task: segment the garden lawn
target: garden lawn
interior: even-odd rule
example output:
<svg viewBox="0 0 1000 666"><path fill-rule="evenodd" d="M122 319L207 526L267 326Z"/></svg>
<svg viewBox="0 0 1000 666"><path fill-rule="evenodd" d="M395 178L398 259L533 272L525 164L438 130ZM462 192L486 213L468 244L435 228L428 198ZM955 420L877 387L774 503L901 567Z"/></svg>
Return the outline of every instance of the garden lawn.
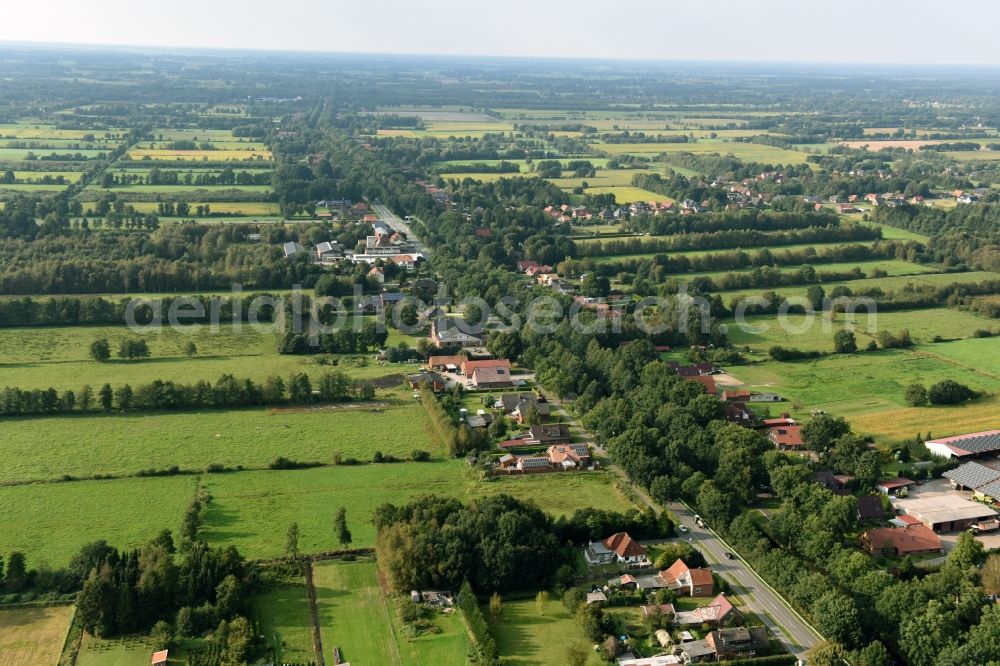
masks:
<svg viewBox="0 0 1000 666"><path fill-rule="evenodd" d="M26 553L29 569L46 562L53 567L65 566L84 544L103 538L118 548L137 548L164 529L178 530L184 511L194 496L196 481L191 475L165 478L129 479L40 484L0 488L0 552L7 553L17 550Z"/></svg>
<svg viewBox="0 0 1000 666"><path fill-rule="evenodd" d="M376 450L399 457L409 457L413 449L423 449L440 456L444 452L430 436L427 418L421 404L412 401L396 405L347 404L284 409L250 408L243 409L55 416L42 418L26 417L6 420L3 425L4 436L0 441L0 455L5 461L0 481L52 479L65 475L83 477L98 474L131 474L147 468L164 469L177 464L182 470L202 470L212 464L264 468L280 455L296 461L332 462L335 454L369 461Z"/></svg>
<svg viewBox="0 0 1000 666"><path fill-rule="evenodd" d="M333 648L340 647L343 658L352 664L380 666L384 664L446 664L459 666L467 662L468 640L465 625L460 613L436 614L433 621L442 632L409 638L401 621L398 605L411 603L408 597L387 596L379 586L376 563L363 560L354 562L326 561L315 564L313 570L323 644L327 663L333 663Z"/></svg>
<svg viewBox="0 0 1000 666"><path fill-rule="evenodd" d="M53 606L45 607L0 608L0 658L5 666L34 666L38 664L53 664L58 663L73 614L73 606Z"/></svg>
<svg viewBox="0 0 1000 666"><path fill-rule="evenodd" d="M276 649L277 663L298 663L305 664L315 661L307 595L304 579L297 582L287 581L277 583L254 595L250 600L251 614L258 621L260 632L266 642Z"/></svg>
<svg viewBox="0 0 1000 666"><path fill-rule="evenodd" d="M589 650L591 646L583 634L581 626L563 605L560 599L554 597L545 605L544 613L540 615L534 599L522 599L503 602L500 618L493 617L488 607L483 608L497 642L501 658L505 664L525 666L545 666L567 663L566 651L571 645L578 644L583 645ZM595 666L602 663L594 652L587 664Z"/></svg>

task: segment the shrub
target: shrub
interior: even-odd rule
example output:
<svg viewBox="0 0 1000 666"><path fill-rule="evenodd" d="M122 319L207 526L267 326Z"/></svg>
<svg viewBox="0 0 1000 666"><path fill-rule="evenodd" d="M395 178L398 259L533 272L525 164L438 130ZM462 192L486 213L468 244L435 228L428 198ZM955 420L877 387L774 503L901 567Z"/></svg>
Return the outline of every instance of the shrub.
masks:
<svg viewBox="0 0 1000 666"><path fill-rule="evenodd" d="M938 405L958 404L975 398L979 395L967 386L958 383L953 380L947 379L939 382L931 386L927 393L927 397L931 404Z"/></svg>

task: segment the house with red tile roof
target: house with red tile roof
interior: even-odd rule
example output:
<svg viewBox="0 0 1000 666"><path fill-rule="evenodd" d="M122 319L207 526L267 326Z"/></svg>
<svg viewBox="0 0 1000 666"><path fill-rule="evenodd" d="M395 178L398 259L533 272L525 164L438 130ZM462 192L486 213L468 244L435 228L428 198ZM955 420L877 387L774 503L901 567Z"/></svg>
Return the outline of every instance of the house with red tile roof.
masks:
<svg viewBox="0 0 1000 666"><path fill-rule="evenodd" d="M168 662L168 650L162 650L153 653L151 659L151 666L165 666Z"/></svg>
<svg viewBox="0 0 1000 666"><path fill-rule="evenodd" d="M725 390L722 395L722 400L728 402L746 402L750 400L751 396L751 392L748 390Z"/></svg>
<svg viewBox="0 0 1000 666"><path fill-rule="evenodd" d="M900 527L882 528L868 530L861 535L861 542L866 551L875 555L893 555L900 558L909 555L929 553L938 553L942 551L941 537L923 524Z"/></svg>
<svg viewBox="0 0 1000 666"><path fill-rule="evenodd" d="M615 563L622 563L632 565L645 565L649 563L646 549L624 532L619 532L603 540L591 543L585 550L585 557L588 563L592 565Z"/></svg>
<svg viewBox="0 0 1000 666"><path fill-rule="evenodd" d="M707 393L714 396L717 394L717 386L714 378L710 375L700 375L696 376L684 377L685 380L702 384L704 386Z"/></svg>
<svg viewBox="0 0 1000 666"><path fill-rule="evenodd" d="M767 438L780 450L801 450L805 447L801 434L801 426L797 425L789 425L772 428L767 431Z"/></svg>
<svg viewBox="0 0 1000 666"><path fill-rule="evenodd" d="M706 605L690 611L679 611L674 614L674 625L699 625L705 623L715 626L722 626L730 624L738 624L742 622L742 615L739 610L734 607L724 594L720 594Z"/></svg>
<svg viewBox="0 0 1000 666"><path fill-rule="evenodd" d="M691 569L679 558L666 570L659 572L659 576L667 587L674 590L679 594L691 596L708 596L714 593L714 583L711 568L705 568Z"/></svg>
<svg viewBox="0 0 1000 666"><path fill-rule="evenodd" d="M463 360L459 367L467 379L471 379L476 370L485 369L495 369L499 368L505 370L508 377L511 369L510 361L506 359L496 359L472 360L463 356Z"/></svg>

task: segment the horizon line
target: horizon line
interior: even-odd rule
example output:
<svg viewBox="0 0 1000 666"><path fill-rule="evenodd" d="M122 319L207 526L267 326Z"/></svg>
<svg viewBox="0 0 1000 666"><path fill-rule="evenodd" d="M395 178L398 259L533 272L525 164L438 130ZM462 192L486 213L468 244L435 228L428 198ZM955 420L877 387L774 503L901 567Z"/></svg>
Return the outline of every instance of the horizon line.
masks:
<svg viewBox="0 0 1000 666"><path fill-rule="evenodd" d="M757 60L658 58L593 56L522 55L470 53L400 52L318 50L307 49L301 50L283 48L192 46L188 45L75 42L59 42L0 40L0 49L15 47L34 49L59 49L117 52L141 51L153 54L200 53L216 53L301 56L368 57L428 59L459 59L529 61L579 63L631 63L652 65L691 64L720 65L859 68L870 67L890 68L895 67L912 69L922 67L942 69L967 68L1000 70L1000 63L946 63L879 61L854 62L827 60Z"/></svg>

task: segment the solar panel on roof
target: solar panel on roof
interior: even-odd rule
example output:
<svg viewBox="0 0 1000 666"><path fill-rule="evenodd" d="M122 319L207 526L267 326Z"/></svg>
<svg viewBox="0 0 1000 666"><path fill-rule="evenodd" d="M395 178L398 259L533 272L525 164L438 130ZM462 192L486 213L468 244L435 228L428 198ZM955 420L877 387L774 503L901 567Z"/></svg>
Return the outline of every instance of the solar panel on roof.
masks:
<svg viewBox="0 0 1000 666"><path fill-rule="evenodd" d="M954 469L943 473L942 476L951 480L957 484L969 488L976 488L1000 479L1000 471L976 462L968 462Z"/></svg>
<svg viewBox="0 0 1000 666"><path fill-rule="evenodd" d="M996 451L1000 451L1000 434L989 434L954 440L948 443L951 446L973 453L983 453Z"/></svg>

